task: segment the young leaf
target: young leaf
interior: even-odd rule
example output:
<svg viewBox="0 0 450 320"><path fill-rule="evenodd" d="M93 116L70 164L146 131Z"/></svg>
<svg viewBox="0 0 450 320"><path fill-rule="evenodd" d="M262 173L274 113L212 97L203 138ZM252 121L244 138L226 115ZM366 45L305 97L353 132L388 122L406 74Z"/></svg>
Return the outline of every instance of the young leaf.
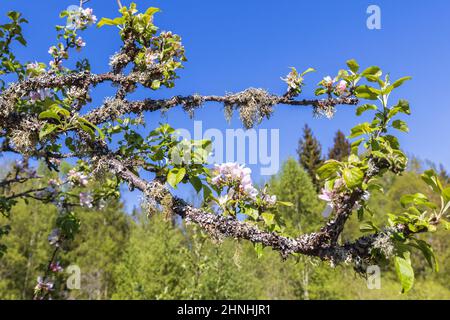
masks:
<svg viewBox="0 0 450 320"><path fill-rule="evenodd" d="M378 230L378 229L374 224L372 221L364 221L360 226L360 231L363 232L377 232ZM358 215L359 217L359 213L358 211Z"/></svg>
<svg viewBox="0 0 450 320"><path fill-rule="evenodd" d="M364 70L361 74L362 76L375 75L379 75L381 73L381 69L379 67L375 66L371 66Z"/></svg>
<svg viewBox="0 0 450 320"><path fill-rule="evenodd" d="M409 129L407 125L404 121L400 120L396 120L392 122L392 127L404 132L409 132Z"/></svg>
<svg viewBox="0 0 450 320"><path fill-rule="evenodd" d="M317 175L318 175L320 179L324 180L336 175L342 166L342 165L339 161L335 160L327 160L317 171Z"/></svg>
<svg viewBox="0 0 450 320"><path fill-rule="evenodd" d="M261 214L262 219L263 218L265 225L269 227L274 225L275 221L274 222L275 215L267 212L265 212Z"/></svg>
<svg viewBox="0 0 450 320"><path fill-rule="evenodd" d="M42 128L39 133L39 139L41 140L46 136L50 134L57 129L57 126L53 124L46 123Z"/></svg>
<svg viewBox="0 0 450 320"><path fill-rule="evenodd" d="M431 187L433 191L437 193L441 193L443 191L443 187L438 177L434 171L435 170L426 170L421 176L422 180Z"/></svg>
<svg viewBox="0 0 450 320"><path fill-rule="evenodd" d="M396 256L394 260L396 273L401 283L402 287L402 293L406 293L413 287L414 281L414 271L411 265L410 254L409 252L404 252L403 256Z"/></svg>
<svg viewBox="0 0 450 320"><path fill-rule="evenodd" d="M61 119L59 115L55 112L52 110L48 110L41 112L39 115L39 119L54 119L58 121L58 124L61 120Z"/></svg>
<svg viewBox="0 0 450 320"><path fill-rule="evenodd" d="M167 182L174 188L176 188L178 184L182 181L186 173L186 169L184 168L174 168L170 170L167 176Z"/></svg>
<svg viewBox="0 0 450 320"><path fill-rule="evenodd" d="M105 25L113 26L117 24L114 21L114 20L107 18L103 18L98 22L97 27L100 28Z"/></svg>
<svg viewBox="0 0 450 320"><path fill-rule="evenodd" d="M408 76L406 77L404 77L397 80L391 85L395 88L396 88L400 86L405 82L412 79L412 77Z"/></svg>
<svg viewBox="0 0 450 320"><path fill-rule="evenodd" d="M372 104L366 104L359 106L356 111L356 115L359 116L366 111L371 110L377 110L377 106Z"/></svg>
<svg viewBox="0 0 450 320"><path fill-rule="evenodd" d="M349 138L355 138L364 134L368 134L372 132L374 130L368 122L364 122L364 123L359 124L352 128L351 131Z"/></svg>
<svg viewBox="0 0 450 320"><path fill-rule="evenodd" d="M362 182L364 177L364 174L362 170L356 167L354 168L345 168L343 171L343 177L346 184L348 188L352 189L361 185Z"/></svg>
<svg viewBox="0 0 450 320"><path fill-rule="evenodd" d="M379 94L380 94L380 91L372 87L365 85L361 85L363 86L359 86L355 89L355 93L358 98L366 99L371 100L375 100L377 99Z"/></svg>
<svg viewBox="0 0 450 320"><path fill-rule="evenodd" d="M422 251L422 252L430 267L431 268L435 270L435 272L439 272L439 266L434 252L433 249L430 244L429 244L423 240L418 239L414 239L417 245L411 244L412 245Z"/></svg>
<svg viewBox="0 0 450 320"><path fill-rule="evenodd" d="M198 194L202 189L202 183L199 177L193 176L194 177L190 177L189 181L196 191Z"/></svg>
<svg viewBox="0 0 450 320"><path fill-rule="evenodd" d="M443 189L442 194L443 197L446 202L449 202L450 200L450 187L446 187L448 188Z"/></svg>
<svg viewBox="0 0 450 320"><path fill-rule="evenodd" d="M360 67L358 63L357 64L356 60L352 59L346 62L348 67L349 67L349 69L355 73L357 73L358 72Z"/></svg>

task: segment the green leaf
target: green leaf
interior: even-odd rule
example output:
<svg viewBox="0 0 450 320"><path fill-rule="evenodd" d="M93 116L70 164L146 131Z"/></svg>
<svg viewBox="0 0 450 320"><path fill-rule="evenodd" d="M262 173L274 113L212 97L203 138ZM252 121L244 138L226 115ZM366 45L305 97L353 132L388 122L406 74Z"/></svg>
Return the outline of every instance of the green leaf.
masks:
<svg viewBox="0 0 450 320"><path fill-rule="evenodd" d="M394 257L395 269L398 277L401 283L402 287L402 293L407 293L413 287L414 281L414 271L411 265L410 254L409 252L404 252L404 257L398 256Z"/></svg>
<svg viewBox="0 0 450 320"><path fill-rule="evenodd" d="M208 200L211 196L212 194L212 190L207 185L203 185L203 199L204 201Z"/></svg>
<svg viewBox="0 0 450 320"><path fill-rule="evenodd" d="M425 205L431 207L435 207L435 205L429 201L427 196L421 193L418 193L414 194L410 194L404 195L400 198L400 202L403 207L405 207L410 204L415 205Z"/></svg>
<svg viewBox="0 0 450 320"><path fill-rule="evenodd" d="M380 184L372 183L368 185L368 191L373 192L373 191L377 191L381 193L384 193L384 189Z"/></svg>
<svg viewBox="0 0 450 320"><path fill-rule="evenodd" d="M7 14L7 15L11 20L16 21L18 20L21 14L19 12L15 11L9 11Z"/></svg>
<svg viewBox="0 0 450 320"><path fill-rule="evenodd" d="M147 9L145 13L145 15L153 15L158 12L160 12L160 9L155 7L151 7Z"/></svg>
<svg viewBox="0 0 450 320"><path fill-rule="evenodd" d="M315 95L317 96L325 94L327 91L327 89L325 88L317 88L315 91Z"/></svg>
<svg viewBox="0 0 450 320"><path fill-rule="evenodd" d="M277 205L287 206L288 207L292 207L293 205L293 203L289 202L279 201L275 202L277 203Z"/></svg>
<svg viewBox="0 0 450 320"><path fill-rule="evenodd" d="M271 213L265 212L261 214L261 216L263 219L266 226L273 226L275 224L274 217L275 219L275 215Z"/></svg>
<svg viewBox="0 0 450 320"><path fill-rule="evenodd" d="M372 104L366 104L359 106L356 111L356 115L359 116L366 111L371 110L377 110L377 106Z"/></svg>
<svg viewBox="0 0 450 320"><path fill-rule="evenodd" d="M161 85L161 81L159 80L154 80L151 85L151 89L155 90L159 89Z"/></svg>
<svg viewBox="0 0 450 320"><path fill-rule="evenodd" d="M178 184L182 181L186 173L186 169L184 168L174 168L170 170L167 176L167 182L174 188L176 188Z"/></svg>
<svg viewBox="0 0 450 320"><path fill-rule="evenodd" d="M450 200L450 187L448 187L444 189L443 188L442 195L445 200L445 201L449 202Z"/></svg>
<svg viewBox="0 0 450 320"><path fill-rule="evenodd" d="M318 175L320 179L324 180L329 178L337 174L337 172L341 169L342 165L340 161L334 160L327 160L317 171L317 175Z"/></svg>
<svg viewBox="0 0 450 320"><path fill-rule="evenodd" d="M115 21L112 19L107 18L103 18L97 23L97 27L99 28L105 25L107 25L112 26L117 25Z"/></svg>
<svg viewBox="0 0 450 320"><path fill-rule="evenodd" d="M381 75L381 69L379 67L375 66L372 66L364 70L361 74L362 76L375 75Z"/></svg>
<svg viewBox="0 0 450 320"><path fill-rule="evenodd" d="M259 217L259 214L258 210L250 207L245 207L244 210L244 214L246 215L255 221L257 221Z"/></svg>
<svg viewBox="0 0 450 320"><path fill-rule="evenodd" d="M415 247L422 251L422 252L430 267L431 268L435 270L435 272L439 272L439 267L438 262L433 249L430 244L422 240L418 239L414 239L417 245Z"/></svg>
<svg viewBox="0 0 450 320"><path fill-rule="evenodd" d="M441 194L443 190L443 187L437 175L434 171L434 170L429 169L431 170L426 170L421 176L422 180L430 186L434 192Z"/></svg>
<svg viewBox="0 0 450 320"><path fill-rule="evenodd" d="M78 118L78 122L81 128L86 132L90 134L93 139L95 138L95 130L99 135L100 139L104 140L105 136L102 130L95 125L90 122L84 118L80 117Z"/></svg>
<svg viewBox="0 0 450 320"><path fill-rule="evenodd" d="M51 110L47 110L42 112L39 114L39 119L54 119L58 121L59 123L61 122L61 118L60 117L55 111Z"/></svg>
<svg viewBox="0 0 450 320"><path fill-rule="evenodd" d="M309 73L313 72L317 71L316 70L312 68L308 68L308 69L301 73L301 76L303 76Z"/></svg>
<svg viewBox="0 0 450 320"><path fill-rule="evenodd" d="M58 128L56 125L52 124L46 123L41 129L39 133L39 139L41 140L46 136L50 134Z"/></svg>
<svg viewBox="0 0 450 320"><path fill-rule="evenodd" d="M96 138L95 137L95 132L92 127L89 126L82 123L79 123L80 128L91 136L92 139Z"/></svg>
<svg viewBox="0 0 450 320"><path fill-rule="evenodd" d="M189 181L196 191L198 194L202 189L202 183L199 177L193 176L194 177L190 177Z"/></svg>
<svg viewBox="0 0 450 320"><path fill-rule="evenodd" d="M377 232L378 230L378 229L374 224L372 221L364 221L360 226L360 231L363 232Z"/></svg>
<svg viewBox="0 0 450 320"><path fill-rule="evenodd" d="M406 100L402 100L404 99L400 100L399 101L389 112L389 118L390 118L400 112L405 114L410 115L411 114L409 102Z"/></svg>
<svg viewBox="0 0 450 320"><path fill-rule="evenodd" d="M403 121L398 119L398 120L393 121L392 126L394 128L404 132L409 132L409 129L406 123L406 122Z"/></svg>
<svg viewBox="0 0 450 320"><path fill-rule="evenodd" d="M378 96L382 93L380 91L374 88L367 85L361 85L363 86L359 86L355 89L355 93L358 98L366 99L371 100L377 100Z"/></svg>
<svg viewBox="0 0 450 320"><path fill-rule="evenodd" d="M406 77L404 77L397 80L391 85L395 88L396 88L400 86L405 82L412 79L412 77L408 76Z"/></svg>
<svg viewBox="0 0 450 320"><path fill-rule="evenodd" d="M357 73L358 72L360 67L358 63L357 64L356 60L352 59L346 62L348 67L349 67L349 69L355 73Z"/></svg>
<svg viewBox="0 0 450 320"><path fill-rule="evenodd" d="M351 131L349 138L355 138L364 134L369 134L374 131L374 130L368 122L364 122L364 123L359 124L352 128Z"/></svg>
<svg viewBox="0 0 450 320"><path fill-rule="evenodd" d="M352 189L361 185L363 181L364 177L364 174L362 170L356 167L352 168L345 168L343 171L343 175L344 181L345 181L348 188Z"/></svg>

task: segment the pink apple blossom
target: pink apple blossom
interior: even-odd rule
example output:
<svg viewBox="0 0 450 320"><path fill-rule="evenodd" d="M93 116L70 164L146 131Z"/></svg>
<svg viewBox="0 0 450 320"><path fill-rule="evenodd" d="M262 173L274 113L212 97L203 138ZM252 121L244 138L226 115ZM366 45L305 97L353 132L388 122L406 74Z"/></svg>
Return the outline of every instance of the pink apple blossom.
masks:
<svg viewBox="0 0 450 320"><path fill-rule="evenodd" d="M346 91L347 87L347 82L345 80L341 80L336 87L336 90L337 94L341 95Z"/></svg>

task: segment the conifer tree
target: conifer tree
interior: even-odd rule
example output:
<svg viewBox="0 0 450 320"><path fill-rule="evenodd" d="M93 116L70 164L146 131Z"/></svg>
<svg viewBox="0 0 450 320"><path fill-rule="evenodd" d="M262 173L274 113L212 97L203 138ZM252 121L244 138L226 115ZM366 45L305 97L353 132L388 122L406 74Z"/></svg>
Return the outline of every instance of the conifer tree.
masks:
<svg viewBox="0 0 450 320"><path fill-rule="evenodd" d="M312 181L317 190L320 188L318 180L316 176L316 171L320 166L323 162L321 151L322 151L320 143L314 136L312 131L310 127L306 124L303 130L303 137L299 140L297 152L299 158L299 162L307 172L311 178Z"/></svg>
<svg viewBox="0 0 450 320"><path fill-rule="evenodd" d="M351 144L346 138L343 132L339 130L338 130L335 135L333 147L329 150L328 157L330 159L332 159L340 161L346 160L346 158L350 155L351 149Z"/></svg>

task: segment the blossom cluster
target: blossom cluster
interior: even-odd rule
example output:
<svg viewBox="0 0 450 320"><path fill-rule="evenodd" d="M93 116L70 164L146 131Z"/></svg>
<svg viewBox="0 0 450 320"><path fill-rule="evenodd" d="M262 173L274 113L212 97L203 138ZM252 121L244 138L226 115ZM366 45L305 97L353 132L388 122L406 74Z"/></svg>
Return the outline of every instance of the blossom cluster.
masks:
<svg viewBox="0 0 450 320"><path fill-rule="evenodd" d="M42 88L35 91L31 91L29 95L29 98L31 102L43 101L48 98L52 98L53 96L53 94L50 89L46 88Z"/></svg>
<svg viewBox="0 0 450 320"><path fill-rule="evenodd" d="M303 83L303 77L301 77L295 68L292 68L291 72L285 77L287 78L280 78L287 83L288 87L288 91L292 90L297 92L301 90L300 89Z"/></svg>
<svg viewBox="0 0 450 320"><path fill-rule="evenodd" d="M335 85L336 81L337 83L337 78L332 78L329 76L325 76L321 82L321 83L329 92L333 92L333 91L337 94L335 95L341 96L347 92L347 83L345 80L341 80Z"/></svg>
<svg viewBox="0 0 450 320"><path fill-rule="evenodd" d="M42 73L46 71L45 66L45 64L34 61L36 62L31 62L26 65L27 73L41 74Z"/></svg>
<svg viewBox="0 0 450 320"><path fill-rule="evenodd" d="M146 65L150 66L154 64L159 57L159 54L157 53L153 50L149 48L149 49L146 50L145 55L145 61Z"/></svg>
<svg viewBox="0 0 450 320"><path fill-rule="evenodd" d="M336 203L339 195L342 190L342 188L345 184L343 179L341 177L335 181L333 189L331 190L328 188L322 188L321 192L318 196L320 200L327 202L327 206L323 214L324 217L328 217L336 206ZM364 191L363 195L361 197L360 201L355 202L353 209L356 210L360 209L364 203L368 201L370 197L370 193L368 191Z"/></svg>
<svg viewBox="0 0 450 320"><path fill-rule="evenodd" d="M88 208L93 208L93 199L94 201L92 194L88 192L81 192L79 195L80 206Z"/></svg>
<svg viewBox="0 0 450 320"><path fill-rule="evenodd" d="M252 182L251 176L251 169L237 163L228 162L219 165L215 165L211 182L212 185L218 188L219 197L216 200L218 204L225 212L230 211L235 213L238 208L242 211L246 210L245 208L249 206L253 208L258 207L264 211L271 208L275 207L277 203L277 197L268 193L267 187L260 191L255 188ZM224 188L228 188L225 194L221 194Z"/></svg>
<svg viewBox="0 0 450 320"><path fill-rule="evenodd" d="M84 47L86 46L86 42L84 41L82 37L78 37L75 41L75 45L78 52L79 51Z"/></svg>
<svg viewBox="0 0 450 320"><path fill-rule="evenodd" d="M14 162L14 166L13 169L14 169L16 173L16 177L20 179L23 178L36 178L38 177L37 173L35 169L27 166L26 163L21 160L17 160Z"/></svg>
<svg viewBox="0 0 450 320"><path fill-rule="evenodd" d="M256 201L256 196L258 195L258 191L253 185L251 177L251 169L247 168L243 165L239 165L238 163L233 163L230 162L218 165L215 165L214 176L211 181L212 185L220 187L227 186L232 188L236 192L240 195L248 198Z"/></svg>
<svg viewBox="0 0 450 320"><path fill-rule="evenodd" d="M97 18L93 13L93 9L91 8L87 8L83 9L82 7L79 7L68 12L69 17L68 18L68 28L73 29L80 29L82 30L89 26L94 24L97 22Z"/></svg>
<svg viewBox="0 0 450 320"><path fill-rule="evenodd" d="M59 247L62 239L61 238L61 231L58 229L53 229L48 237L48 241L50 245L55 247Z"/></svg>
<svg viewBox="0 0 450 320"><path fill-rule="evenodd" d="M72 169L68 172L67 179L72 186L77 186L86 187L89 181L87 176L83 173Z"/></svg>
<svg viewBox="0 0 450 320"><path fill-rule="evenodd" d="M47 293L53 290L54 284L54 283L50 281L46 281L44 278L40 277L38 277L37 282L37 284L35 288L35 291Z"/></svg>
<svg viewBox="0 0 450 320"><path fill-rule="evenodd" d="M262 194L261 199L264 205L270 207L274 207L276 204L277 200L277 196L275 195L271 195L265 192L267 191L265 189Z"/></svg>
<svg viewBox="0 0 450 320"><path fill-rule="evenodd" d="M390 230L386 230L386 231L379 234L375 239L372 244L372 247L377 250L384 255L385 258L388 259L395 255L395 247L392 239Z"/></svg>
<svg viewBox="0 0 450 320"><path fill-rule="evenodd" d="M52 262L49 266L49 270L55 273L58 273L63 271L63 269L59 262L58 261L56 262Z"/></svg>

